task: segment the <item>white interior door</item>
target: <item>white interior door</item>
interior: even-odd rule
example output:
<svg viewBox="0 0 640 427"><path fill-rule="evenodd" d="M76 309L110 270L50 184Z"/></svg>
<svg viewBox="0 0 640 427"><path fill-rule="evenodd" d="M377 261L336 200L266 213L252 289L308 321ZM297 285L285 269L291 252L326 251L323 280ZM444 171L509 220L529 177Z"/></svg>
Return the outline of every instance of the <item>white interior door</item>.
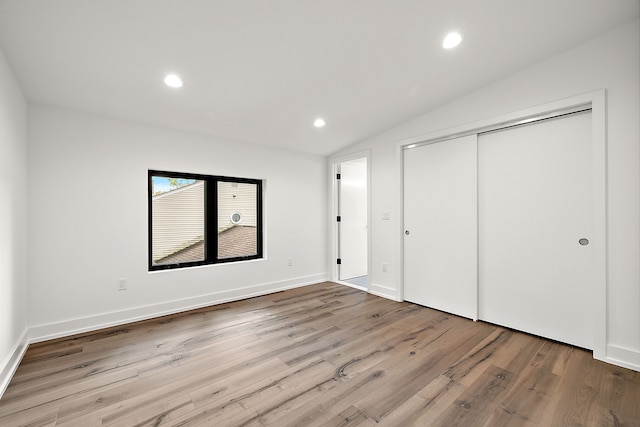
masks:
<svg viewBox="0 0 640 427"><path fill-rule="evenodd" d="M462 316L475 319L477 315L477 136L473 135L443 142L420 146L404 150L404 299L416 303Z"/></svg>
<svg viewBox="0 0 640 427"><path fill-rule="evenodd" d="M368 249L367 242L368 238L367 185L367 157L340 163L340 188L339 195L340 199L339 208L341 220L339 224L341 265L339 267L339 280L346 280L358 277L367 276L368 267L367 262Z"/></svg>
<svg viewBox="0 0 640 427"><path fill-rule="evenodd" d="M591 239L592 222L591 113L581 113L480 135L478 140L479 238L479 318L491 322L590 349L593 345L592 296L595 288L590 270L592 244L582 245L579 239Z"/></svg>

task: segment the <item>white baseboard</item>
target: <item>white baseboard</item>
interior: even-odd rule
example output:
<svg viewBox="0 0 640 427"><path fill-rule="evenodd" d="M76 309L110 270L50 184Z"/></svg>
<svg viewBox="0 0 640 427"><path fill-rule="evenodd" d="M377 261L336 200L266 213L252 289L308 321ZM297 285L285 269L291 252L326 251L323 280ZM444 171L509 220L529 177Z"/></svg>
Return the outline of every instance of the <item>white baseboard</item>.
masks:
<svg viewBox="0 0 640 427"><path fill-rule="evenodd" d="M11 352L9 357L1 367L0 365L0 399L1 399L21 361L28 347L29 342L27 341L28 331L26 327L20 338L16 343L12 352Z"/></svg>
<svg viewBox="0 0 640 427"><path fill-rule="evenodd" d="M100 314L88 317L77 318L59 322L32 326L29 330L29 343L33 343L125 324L218 304L249 298L313 284L329 280L328 272L280 281L249 286L238 289L224 291L173 301Z"/></svg>
<svg viewBox="0 0 640 427"><path fill-rule="evenodd" d="M619 366L640 372L640 352L635 350L630 349L609 344L606 351L606 357L603 361Z"/></svg>
<svg viewBox="0 0 640 427"><path fill-rule="evenodd" d="M398 292L396 289L381 285L371 283L369 286L369 292L372 294L389 299L399 302L403 302L398 296Z"/></svg>

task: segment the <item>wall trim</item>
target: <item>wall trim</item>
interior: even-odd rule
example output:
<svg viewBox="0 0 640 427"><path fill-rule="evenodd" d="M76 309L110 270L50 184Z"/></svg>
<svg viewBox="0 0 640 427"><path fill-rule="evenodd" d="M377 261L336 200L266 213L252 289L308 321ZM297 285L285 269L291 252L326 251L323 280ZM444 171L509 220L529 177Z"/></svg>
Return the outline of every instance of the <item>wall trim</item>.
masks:
<svg viewBox="0 0 640 427"><path fill-rule="evenodd" d="M599 359L611 364L612 364L640 372L640 352L635 350L630 349L614 345L607 344L606 357L603 359Z"/></svg>
<svg viewBox="0 0 640 427"><path fill-rule="evenodd" d="M28 347L29 343L27 338L28 334L28 328L25 328L22 333L19 340L16 343L9 357L5 362L3 366L0 366L0 399L1 399L18 367Z"/></svg>
<svg viewBox="0 0 640 427"><path fill-rule="evenodd" d="M396 289L382 285L370 283L369 288L369 293L378 296L395 301L400 302L404 301L398 297Z"/></svg>
<svg viewBox="0 0 640 427"><path fill-rule="evenodd" d="M126 324L205 307L254 297L322 282L329 280L328 272L279 281L249 286L243 288L223 291L177 300L105 313L92 316L72 319L59 322L37 325L29 328L28 339L29 344L73 335Z"/></svg>

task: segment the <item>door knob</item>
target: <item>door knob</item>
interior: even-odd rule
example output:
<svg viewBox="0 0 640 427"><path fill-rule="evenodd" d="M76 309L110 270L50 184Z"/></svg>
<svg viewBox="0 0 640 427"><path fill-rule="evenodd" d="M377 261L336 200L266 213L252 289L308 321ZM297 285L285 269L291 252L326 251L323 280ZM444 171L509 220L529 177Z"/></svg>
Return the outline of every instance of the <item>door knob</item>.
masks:
<svg viewBox="0 0 640 427"><path fill-rule="evenodd" d="M589 240L585 238L580 238L582 239L579 239L578 243L583 246L585 246L589 244Z"/></svg>
<svg viewBox="0 0 640 427"><path fill-rule="evenodd" d="M405 230L405 235L409 235L410 233L410 231L409 230Z"/></svg>

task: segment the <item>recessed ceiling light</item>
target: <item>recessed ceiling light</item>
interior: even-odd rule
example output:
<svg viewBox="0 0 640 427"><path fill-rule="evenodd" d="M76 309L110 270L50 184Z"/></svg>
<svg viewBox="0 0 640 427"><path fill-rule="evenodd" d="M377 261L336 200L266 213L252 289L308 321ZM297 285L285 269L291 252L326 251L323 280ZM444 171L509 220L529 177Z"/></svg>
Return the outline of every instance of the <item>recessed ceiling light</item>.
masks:
<svg viewBox="0 0 640 427"><path fill-rule="evenodd" d="M446 49L450 49L459 45L462 39L462 37L459 33L453 32L452 32L448 34L447 35L444 40L442 46Z"/></svg>
<svg viewBox="0 0 640 427"><path fill-rule="evenodd" d="M314 121L314 126L319 128L324 127L326 123L322 118L319 118Z"/></svg>
<svg viewBox="0 0 640 427"><path fill-rule="evenodd" d="M167 85L174 88L179 88L183 86L183 82L182 82L181 78L174 74L170 74L165 77L164 82Z"/></svg>

